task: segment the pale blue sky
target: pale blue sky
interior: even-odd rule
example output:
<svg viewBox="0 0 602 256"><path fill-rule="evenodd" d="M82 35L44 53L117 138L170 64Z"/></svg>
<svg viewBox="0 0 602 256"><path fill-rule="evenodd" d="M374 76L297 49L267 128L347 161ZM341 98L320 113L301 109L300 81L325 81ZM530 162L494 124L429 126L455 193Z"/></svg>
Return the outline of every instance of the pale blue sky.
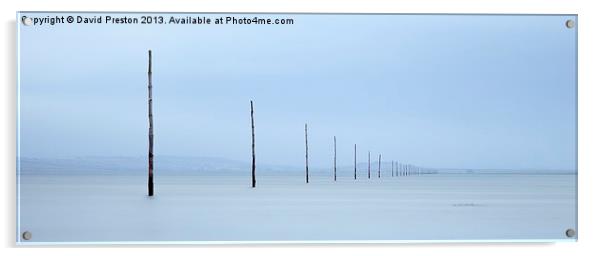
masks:
<svg viewBox="0 0 602 256"><path fill-rule="evenodd" d="M147 49L153 49L153 72L156 155L209 156L248 160L250 155L249 99L255 100L258 162L275 164L304 165L304 122L309 123L310 161L317 166L330 166L332 159L332 136L337 135L339 165L353 164L353 143L357 143L359 157L382 153L385 161L393 159L425 166L461 168L511 168L574 169L576 162L576 28L567 29L563 23L572 16L390 15L259 15L261 17L293 17L295 25L86 25L20 26L20 44L21 156L46 158L84 156L143 156L147 149ZM27 16L46 17L42 12Z"/></svg>

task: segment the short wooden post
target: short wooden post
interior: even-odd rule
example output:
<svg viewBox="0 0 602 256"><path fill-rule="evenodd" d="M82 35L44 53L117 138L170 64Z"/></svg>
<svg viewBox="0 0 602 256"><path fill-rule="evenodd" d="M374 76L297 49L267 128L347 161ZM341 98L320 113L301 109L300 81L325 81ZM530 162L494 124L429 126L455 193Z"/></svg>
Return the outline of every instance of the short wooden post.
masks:
<svg viewBox="0 0 602 256"><path fill-rule="evenodd" d="M307 127L307 122L305 125L305 173L306 183L310 182L309 181L308 166L308 139L307 132L308 128Z"/></svg>
<svg viewBox="0 0 602 256"><path fill-rule="evenodd" d="M255 129L254 122L254 113L253 102L251 99L250 103L251 119L252 140L252 187L255 188L256 186L256 165L255 146L255 138L254 127Z"/></svg>

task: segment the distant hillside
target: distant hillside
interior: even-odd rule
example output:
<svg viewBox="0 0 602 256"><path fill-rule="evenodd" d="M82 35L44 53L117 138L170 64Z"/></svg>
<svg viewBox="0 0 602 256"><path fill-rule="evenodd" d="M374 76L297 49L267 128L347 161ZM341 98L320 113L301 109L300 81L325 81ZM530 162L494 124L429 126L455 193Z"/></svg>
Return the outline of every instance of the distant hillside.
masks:
<svg viewBox="0 0 602 256"><path fill-rule="evenodd" d="M83 175L90 174L125 174L130 175L145 174L147 170L147 157L84 157L51 159L47 158L32 158L24 157L20 159L21 174L79 174ZM236 175L243 173L250 172L250 162L213 157L189 157L167 156L155 156L155 172L163 174L202 174L206 173L228 175ZM520 170L506 169L473 169L451 168L422 168L422 174L546 174L574 174L574 170L553 170L525 169ZM304 173L305 169L301 158L299 165L293 166L277 165L257 163L258 172L283 175ZM310 174L315 175L332 175L332 167L324 167L312 166L310 161ZM342 176L353 175L353 165L346 165L340 162L337 168L337 173ZM367 176L368 162L358 162L357 173L359 177ZM381 164L381 176L391 176L391 166L389 162ZM371 163L372 176L376 176L378 169L378 161Z"/></svg>
<svg viewBox="0 0 602 256"><path fill-rule="evenodd" d="M20 169L22 174L133 174L146 173L147 169L148 161L146 157L88 157L66 158L48 159L50 158L32 158L24 157L20 159ZM189 174L212 173L220 173L226 175L250 171L250 162L240 161L222 158L206 157L155 156L154 168L156 173L172 174ZM263 164L260 161L257 165L258 171L262 172L277 173L300 173L305 171L304 166L290 166ZM330 172L331 170L327 168L315 168L310 166L310 171L317 174Z"/></svg>

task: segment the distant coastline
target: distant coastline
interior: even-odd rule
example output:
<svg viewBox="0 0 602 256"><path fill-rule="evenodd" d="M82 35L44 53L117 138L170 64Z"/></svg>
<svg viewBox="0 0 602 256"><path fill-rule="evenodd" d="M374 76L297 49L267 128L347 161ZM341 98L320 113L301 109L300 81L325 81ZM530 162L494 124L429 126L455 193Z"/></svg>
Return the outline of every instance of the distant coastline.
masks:
<svg viewBox="0 0 602 256"><path fill-rule="evenodd" d="M99 157L48 158L23 157L19 158L20 174L69 174L73 175L108 174L122 174L133 175L138 173L145 174L147 166L147 160L145 156L133 157ZM240 175L250 173L250 163L245 161L214 157L156 156L156 170L163 175L186 175L209 174ZM577 174L576 170L552 169L502 169L484 168L480 169L474 168L448 168L428 167L424 169L423 174ZM274 164L258 165L258 170L266 174L292 174L303 173L304 167L300 161L297 165L278 165ZM317 174L330 175L332 167L316 167L311 170ZM353 172L353 165L342 165L338 167L342 175ZM367 162L358 162L358 168L362 174L367 167Z"/></svg>

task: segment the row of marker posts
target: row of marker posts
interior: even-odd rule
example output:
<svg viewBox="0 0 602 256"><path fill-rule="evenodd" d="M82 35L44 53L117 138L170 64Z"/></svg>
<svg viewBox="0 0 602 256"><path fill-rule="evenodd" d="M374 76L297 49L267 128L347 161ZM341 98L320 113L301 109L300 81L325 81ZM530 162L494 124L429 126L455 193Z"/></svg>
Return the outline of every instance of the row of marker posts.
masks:
<svg viewBox="0 0 602 256"><path fill-rule="evenodd" d="M154 184L153 180L154 162L153 141L154 143L152 104L152 53L149 49L148 54L148 118L149 124L148 137L149 141L148 156L148 196L154 196ZM400 164L396 161L391 161L391 176L408 176L416 174L421 175L421 170L420 168L405 164ZM256 168L255 145L255 132L254 113L253 102L251 99L250 103L250 107L252 142L252 179L251 183L253 188L256 187ZM308 137L308 126L306 122L305 127L305 179L306 183L309 183L309 163L308 158L309 154ZM336 162L337 164L336 153L336 136L334 136L334 164L333 173L334 181L337 181ZM354 180L357 180L357 143L354 146ZM370 151L368 151L368 179L371 179L371 166ZM381 163L382 155L379 154L378 163L378 173L377 177L381 179Z"/></svg>
<svg viewBox="0 0 602 256"><path fill-rule="evenodd" d="M422 168L407 164L401 164L397 161L391 161L391 177L418 175L422 175ZM255 134L254 111L253 101L251 99L250 104L250 113L252 146L252 165L251 169L252 183L252 188L256 187L256 173L255 142ZM306 122L304 127L305 135L305 182L309 184L309 163L308 159L309 155L308 136L308 126ZM333 164L333 177L334 181L337 181L337 151L336 142L337 144L336 136L333 136L334 163ZM357 144L354 144L354 180L357 180ZM371 152L368 150L368 179L371 179ZM378 170L377 177L381 179L381 165L382 155L379 153L378 164Z"/></svg>

